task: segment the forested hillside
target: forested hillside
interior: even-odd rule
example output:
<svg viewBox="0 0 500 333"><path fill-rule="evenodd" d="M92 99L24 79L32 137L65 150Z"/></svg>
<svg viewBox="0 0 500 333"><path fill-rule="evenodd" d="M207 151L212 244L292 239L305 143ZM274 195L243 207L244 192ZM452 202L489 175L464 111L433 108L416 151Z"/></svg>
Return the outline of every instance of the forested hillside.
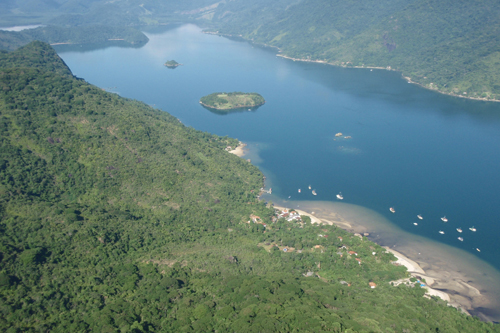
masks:
<svg viewBox="0 0 500 333"><path fill-rule="evenodd" d="M151 332L172 331L263 332L357 332L390 331L499 332L499 327L465 315L436 299L425 299L419 284L392 286L390 281L406 276L404 268L392 265L393 256L377 245L349 234L333 226L320 226L280 220L271 223L273 211L255 198L263 182L262 173L251 164L225 151L227 146L236 146L237 140L201 132L186 127L167 113L104 91L72 76L68 69L48 45L37 42L11 53L0 53L0 327L5 332L46 331ZM248 222L257 215L264 224ZM370 288L369 281L377 284L375 289Z"/></svg>
<svg viewBox="0 0 500 333"><path fill-rule="evenodd" d="M271 4L258 0L249 2L236 0L219 5L211 20L220 33L243 36L256 42L277 46L289 57L311 60L322 60L339 66L386 67L400 71L411 80L431 89L462 96L490 99L500 99L500 2L492 0L480 1L394 0L372 1L329 1L325 0L283 1Z"/></svg>
<svg viewBox="0 0 500 333"><path fill-rule="evenodd" d="M0 50L14 50L27 44L32 41L40 41L52 44L79 44L102 43L112 40L120 40L139 47L147 43L149 39L141 32L131 27L97 26L93 26L71 27L45 26L34 29L29 29L18 32L4 31L0 31Z"/></svg>

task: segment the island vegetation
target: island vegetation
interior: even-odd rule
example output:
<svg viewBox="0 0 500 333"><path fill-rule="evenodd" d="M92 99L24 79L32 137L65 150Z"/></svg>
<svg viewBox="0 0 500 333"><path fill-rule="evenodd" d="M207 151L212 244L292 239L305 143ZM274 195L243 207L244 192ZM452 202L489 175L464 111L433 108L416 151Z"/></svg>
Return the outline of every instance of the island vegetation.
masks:
<svg viewBox="0 0 500 333"><path fill-rule="evenodd" d="M231 93L222 92L218 92L202 97L200 100L200 102L203 106L221 111L228 111L236 109L247 108L253 108L265 104L265 100L260 94L256 93L230 92Z"/></svg>
<svg viewBox="0 0 500 333"><path fill-rule="evenodd" d="M115 332L320 332L500 332L500 327L467 315L436 298L424 298L425 289L413 281L393 286L390 281L408 277L404 267L393 264L395 257L376 244L331 225L314 225L309 218L290 211L288 219L258 199L264 176L256 167L225 150L237 146L238 140L206 133L187 127L167 113L105 91L76 78L48 44L34 42L12 53L0 52L0 313L0 329L5 332Z"/></svg>
<svg viewBox="0 0 500 333"><path fill-rule="evenodd" d="M167 60L169 61L165 62L164 66L165 66L169 68L175 68L181 65L183 65L179 63L174 60Z"/></svg>

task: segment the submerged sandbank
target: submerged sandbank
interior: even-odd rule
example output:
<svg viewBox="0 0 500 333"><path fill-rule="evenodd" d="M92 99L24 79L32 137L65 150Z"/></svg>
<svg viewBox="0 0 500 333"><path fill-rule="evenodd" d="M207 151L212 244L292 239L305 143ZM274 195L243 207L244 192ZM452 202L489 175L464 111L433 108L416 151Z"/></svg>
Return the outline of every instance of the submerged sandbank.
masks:
<svg viewBox="0 0 500 333"><path fill-rule="evenodd" d="M430 288L428 293L445 299L449 298L449 304L461 308L485 321L500 321L500 273L492 266L466 251L420 236L409 233L399 228L377 212L357 205L342 203L319 201L284 201L274 196L265 195L265 200L271 200L277 205L301 211L320 220L324 223L333 224L353 233L369 233L368 238L380 245L392 250L398 249L394 254L415 276L422 276Z"/></svg>

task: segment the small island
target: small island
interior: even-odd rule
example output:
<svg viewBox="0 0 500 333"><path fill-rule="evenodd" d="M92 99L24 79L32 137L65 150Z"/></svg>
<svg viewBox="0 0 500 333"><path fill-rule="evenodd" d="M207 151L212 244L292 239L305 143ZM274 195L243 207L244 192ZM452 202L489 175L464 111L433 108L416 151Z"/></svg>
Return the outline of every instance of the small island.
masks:
<svg viewBox="0 0 500 333"><path fill-rule="evenodd" d="M200 99L200 104L208 108L219 110L230 110L242 108L253 108L264 104L265 102L264 98L260 94L256 93L230 92L232 93L218 92L205 96Z"/></svg>
<svg viewBox="0 0 500 333"><path fill-rule="evenodd" d="M163 65L169 68L175 68L181 65L183 65L179 63L174 60L169 60Z"/></svg>

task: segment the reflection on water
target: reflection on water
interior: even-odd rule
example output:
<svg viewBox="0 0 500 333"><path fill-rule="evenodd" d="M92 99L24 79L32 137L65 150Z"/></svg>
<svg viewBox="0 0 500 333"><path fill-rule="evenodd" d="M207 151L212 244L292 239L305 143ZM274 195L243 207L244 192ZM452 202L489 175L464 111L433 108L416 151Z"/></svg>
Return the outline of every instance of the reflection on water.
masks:
<svg viewBox="0 0 500 333"><path fill-rule="evenodd" d="M142 47L147 44L132 44L125 41L119 40L113 40L105 42L99 43L77 44L67 44L51 45L58 53L65 52L80 52L84 53L87 52L91 52L108 48L112 47L121 48L126 48L137 49Z"/></svg>
<svg viewBox="0 0 500 333"><path fill-rule="evenodd" d="M209 111L214 114L223 116L231 114L239 113L256 112L259 108L260 106L253 107L249 108L248 107L236 108L228 110L221 110L213 108L208 107L200 104L203 108Z"/></svg>
<svg viewBox="0 0 500 333"><path fill-rule="evenodd" d="M338 146L337 149L340 152L348 154L353 154L355 155L361 153L361 150L358 148L354 147L342 146Z"/></svg>

